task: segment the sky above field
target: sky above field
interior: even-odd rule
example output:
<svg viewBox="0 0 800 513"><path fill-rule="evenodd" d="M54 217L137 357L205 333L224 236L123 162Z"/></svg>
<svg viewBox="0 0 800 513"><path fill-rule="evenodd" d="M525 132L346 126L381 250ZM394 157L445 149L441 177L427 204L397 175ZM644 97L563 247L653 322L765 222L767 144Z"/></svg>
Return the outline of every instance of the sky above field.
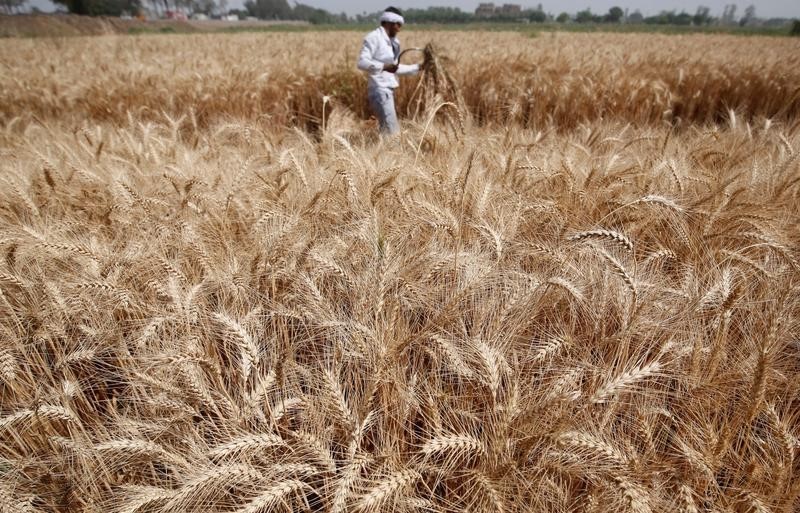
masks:
<svg viewBox="0 0 800 513"><path fill-rule="evenodd" d="M654 2L645 0L547 0L541 1L544 11L556 14L563 12L574 13L588 7L595 13L605 13L612 5L627 8L632 12L637 9L645 15L652 15L664 10L684 10L693 14L699 4L710 7L712 16L720 16L726 4L738 2L727 0L662 0ZM303 0L302 3L325 9L335 13L344 12L350 15L366 12L375 12L389 5L394 5L400 8L424 8L432 5L458 7L466 11L474 11L480 0L386 0L382 3L371 0ZM741 16L748 5L756 5L756 15L761 18L782 17L800 17L800 0L752 0L738 3L737 16ZM524 7L536 7L540 2L536 0L495 0L494 4L511 3L518 3ZM46 11L51 11L55 8L49 0L29 0L28 5L37 7ZM245 0L229 0L229 8L241 7Z"/></svg>

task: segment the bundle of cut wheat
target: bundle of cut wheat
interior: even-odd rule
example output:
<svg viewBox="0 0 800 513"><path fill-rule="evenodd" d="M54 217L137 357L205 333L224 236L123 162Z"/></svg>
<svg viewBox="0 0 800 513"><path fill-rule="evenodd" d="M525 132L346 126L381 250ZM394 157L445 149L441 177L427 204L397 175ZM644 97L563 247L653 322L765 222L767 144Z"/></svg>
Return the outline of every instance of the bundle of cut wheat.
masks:
<svg viewBox="0 0 800 513"><path fill-rule="evenodd" d="M413 110L413 117L417 118L422 114L424 119L431 118L441 111L444 115L444 119L454 127L459 133L464 133L464 121L469 116L469 111L457 84L444 65L448 58L439 56L433 44L429 43L421 50L424 57L421 76L408 104L409 113Z"/></svg>

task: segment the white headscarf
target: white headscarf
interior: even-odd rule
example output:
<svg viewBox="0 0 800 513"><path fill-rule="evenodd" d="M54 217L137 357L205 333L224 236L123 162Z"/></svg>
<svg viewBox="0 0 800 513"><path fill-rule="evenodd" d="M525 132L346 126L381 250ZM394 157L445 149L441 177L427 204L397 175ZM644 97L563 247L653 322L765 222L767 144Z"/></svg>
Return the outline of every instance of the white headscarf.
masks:
<svg viewBox="0 0 800 513"><path fill-rule="evenodd" d="M388 11L384 11L379 19L381 23L385 22L394 23L404 24L404 18L398 14Z"/></svg>

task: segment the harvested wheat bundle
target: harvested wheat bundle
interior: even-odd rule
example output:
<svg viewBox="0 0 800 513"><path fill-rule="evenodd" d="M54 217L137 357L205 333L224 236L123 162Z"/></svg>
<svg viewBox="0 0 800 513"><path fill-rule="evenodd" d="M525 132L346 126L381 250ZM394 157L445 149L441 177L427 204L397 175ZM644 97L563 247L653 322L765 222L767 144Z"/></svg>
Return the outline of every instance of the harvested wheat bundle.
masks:
<svg viewBox="0 0 800 513"><path fill-rule="evenodd" d="M448 72L443 64L448 58L439 56L433 44L429 43L422 49L410 49L405 51L422 51L424 57L421 75L416 87L409 100L409 114L413 105L413 117L417 118L421 112L429 112L433 114L440 110L445 113L445 119L456 128L460 133L464 133L464 124L469 112L463 97L456 82Z"/></svg>

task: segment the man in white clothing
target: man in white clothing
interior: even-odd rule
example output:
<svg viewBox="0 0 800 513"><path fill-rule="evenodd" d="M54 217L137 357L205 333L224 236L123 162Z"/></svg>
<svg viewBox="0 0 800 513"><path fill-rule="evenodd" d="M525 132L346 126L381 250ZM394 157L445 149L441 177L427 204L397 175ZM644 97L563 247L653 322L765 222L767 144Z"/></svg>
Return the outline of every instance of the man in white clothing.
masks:
<svg viewBox="0 0 800 513"><path fill-rule="evenodd" d="M394 100L394 90L399 85L396 75L416 74L419 70L419 64L409 65L399 64L400 44L396 36L404 22L401 11L393 7L388 7L382 14L380 18L380 26L365 36L357 65L360 70L367 72L368 76L368 97L370 105L379 121L381 132L387 134L396 134L399 130Z"/></svg>

